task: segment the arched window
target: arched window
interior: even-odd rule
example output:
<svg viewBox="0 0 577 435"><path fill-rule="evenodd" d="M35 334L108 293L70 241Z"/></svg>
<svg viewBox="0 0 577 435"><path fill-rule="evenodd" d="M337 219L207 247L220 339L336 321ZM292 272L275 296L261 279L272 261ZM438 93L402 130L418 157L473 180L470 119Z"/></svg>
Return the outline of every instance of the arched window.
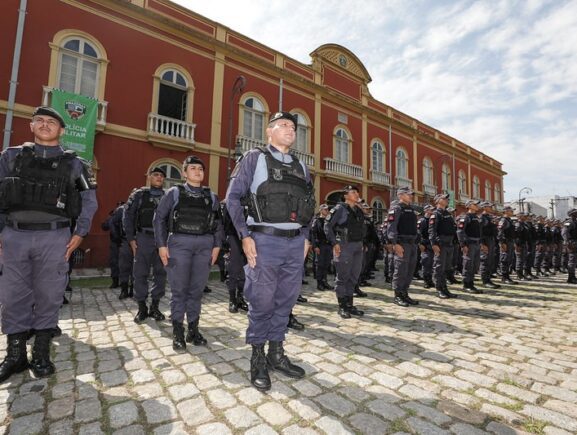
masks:
<svg viewBox="0 0 577 435"><path fill-rule="evenodd" d="M485 200L487 201L491 201L491 184L489 180L486 180L485 183Z"/></svg>
<svg viewBox="0 0 577 435"><path fill-rule="evenodd" d="M501 193L501 189L499 184L495 183L494 188L494 201L498 203L500 203L502 202Z"/></svg>
<svg viewBox="0 0 577 435"><path fill-rule="evenodd" d="M459 195L467 195L467 178L465 173L463 170L459 170L458 175L458 181Z"/></svg>
<svg viewBox="0 0 577 435"><path fill-rule="evenodd" d="M58 80L58 88L68 92L79 94L94 98L98 98L98 87L100 68L100 55L95 45L86 39L81 37L71 37L63 41L59 55Z"/></svg>
<svg viewBox="0 0 577 435"><path fill-rule="evenodd" d="M472 197L475 199L480 199L481 196L480 191L480 181L478 176L474 176L473 178L472 193Z"/></svg>
<svg viewBox="0 0 577 435"><path fill-rule="evenodd" d="M385 153L383 144L378 141L374 141L371 148L372 150L372 171L385 172Z"/></svg>
<svg viewBox="0 0 577 435"><path fill-rule="evenodd" d="M152 168L157 167L165 171L166 175L163 187L167 189L175 185L183 182L183 176L181 171L181 167L174 162L170 161L163 161L159 162L156 162L151 165L147 172L148 173Z"/></svg>
<svg viewBox="0 0 577 435"><path fill-rule="evenodd" d="M383 202L379 199L375 199L372 204L373 210L373 221L375 225L383 222L384 212L384 206Z"/></svg>
<svg viewBox="0 0 577 435"><path fill-rule="evenodd" d="M451 170L448 164L447 163L443 163L442 168L442 190L445 192L452 190L452 175Z"/></svg>
<svg viewBox="0 0 577 435"><path fill-rule="evenodd" d="M335 152L334 156L335 160L342 162L349 163L349 153L350 139L348 134L343 128L338 128L335 133L334 138L334 146Z"/></svg>
<svg viewBox="0 0 577 435"><path fill-rule="evenodd" d="M408 159L406 151L402 148L398 148L396 152L396 176L399 178L403 178L408 179Z"/></svg>
<svg viewBox="0 0 577 435"><path fill-rule="evenodd" d="M296 140L292 147L294 149L301 152L305 153L309 152L310 133L310 129L307 118L299 112L293 112L291 113L297 117Z"/></svg>
<svg viewBox="0 0 577 435"><path fill-rule="evenodd" d="M160 75L160 79L158 95L158 103L157 114L178 120L185 121L186 119L188 100L188 84L186 79L182 73L174 69L170 69L163 71Z"/></svg>
<svg viewBox="0 0 577 435"><path fill-rule="evenodd" d="M423 184L431 186L435 185L434 180L434 172L433 163L430 158L426 157L423 160Z"/></svg>
<svg viewBox="0 0 577 435"><path fill-rule="evenodd" d="M242 109L243 111L243 135L246 137L261 141L265 140L264 139L265 115L265 106L258 98L250 96L244 100Z"/></svg>

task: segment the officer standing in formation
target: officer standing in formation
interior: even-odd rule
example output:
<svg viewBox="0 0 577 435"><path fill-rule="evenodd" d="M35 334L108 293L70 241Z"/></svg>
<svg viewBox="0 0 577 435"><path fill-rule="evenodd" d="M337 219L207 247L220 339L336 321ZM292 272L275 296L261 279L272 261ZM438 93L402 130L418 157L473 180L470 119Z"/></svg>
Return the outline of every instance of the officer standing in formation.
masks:
<svg viewBox="0 0 577 435"><path fill-rule="evenodd" d="M40 106L34 110L30 127L35 143L9 148L0 156L0 208L7 217L6 224L1 234L1 251L2 273L0 277L0 303L2 307L1 325L3 333L7 335L7 354L0 366L0 382L30 367L35 377L44 377L55 373L55 367L50 358L51 339L58 322L59 313L68 279L68 261L73 251L78 248L89 231L94 213L97 209L96 183L91 171L90 164L60 146L60 138L65 130L65 122L62 116L52 108ZM36 335L32 351L32 359L28 362L26 343L31 334ZM71 223L73 219L75 223L71 237Z"/></svg>
<svg viewBox="0 0 577 435"><path fill-rule="evenodd" d="M159 301L165 295L166 277L166 272L160 259L154 237L153 216L160 201L164 194L163 185L166 174L161 168L155 167L148 174L150 187L143 187L133 192L127 202L126 210L124 214L123 224L126 233L126 237L134 258L133 270L134 286L134 297L138 305L138 311L134 319L135 323L140 324L150 317L157 321L165 320L165 316L159 311ZM151 304L149 309L146 302L149 294L148 279L151 267L153 272L153 284L150 290Z"/></svg>
<svg viewBox="0 0 577 435"><path fill-rule="evenodd" d="M311 234L312 246L316 255L317 263L316 271L317 289L321 291L328 290L334 290L333 286L329 285L327 278L332 259L332 247L326 236L324 228L326 218L329 214L329 208L327 204L322 204L319 208L319 212L313 221L311 229Z"/></svg>
<svg viewBox="0 0 577 435"><path fill-rule="evenodd" d="M496 271L495 256L497 232L497 226L494 221L494 217L492 214L493 203L485 201L480 204L482 212L480 216L481 230L481 245L485 245L487 249L481 251L480 258L480 273L483 285L484 288L497 289L501 287L500 285L494 283L491 278Z"/></svg>
<svg viewBox="0 0 577 435"><path fill-rule="evenodd" d="M425 289L436 287L432 279L433 271L433 259L434 255L429 238L429 220L434 207L430 205L426 205L423 210L424 216L419 219L417 223L417 226L420 237L421 265L423 274L424 286Z"/></svg>
<svg viewBox="0 0 577 435"><path fill-rule="evenodd" d="M506 206L503 210L503 215L499 221L497 232L497 238L500 250L500 257L499 259L501 272L502 282L509 284L518 284L510 278L510 275L515 247L515 226L511 219L513 214L513 210L510 206Z"/></svg>
<svg viewBox="0 0 577 435"><path fill-rule="evenodd" d="M118 206L111 217L111 225L120 240L119 255L118 253L119 281L121 291L119 295L119 299L122 300L133 296L133 264L134 258L132 250L127 239L123 223L127 205L126 203L122 203L122 205Z"/></svg>
<svg viewBox="0 0 577 435"><path fill-rule="evenodd" d="M454 250L453 243L456 233L456 225L453 216L447 209L449 198L449 194L437 194L434 199L437 207L430 216L429 223L429 239L434 253L433 266L433 279L437 292L438 297L442 299L453 298L457 297L448 290L446 272L452 263Z"/></svg>
<svg viewBox="0 0 577 435"><path fill-rule="evenodd" d="M400 187L397 192L398 201L392 204L388 214L388 219L387 236L393 246L394 254L394 273L392 283L392 288L394 292L394 303L403 307L407 307L410 305L418 305L418 302L409 297L408 290L413 278L417 260L417 245L418 241L417 222L417 215L412 206L412 201L414 193L410 188L404 187Z"/></svg>
<svg viewBox="0 0 577 435"><path fill-rule="evenodd" d="M353 295L358 282L361 271L363 258L363 241L365 228L364 221L364 214L359 205L359 192L357 186L348 185L343 188L343 202L339 202L331 211L325 221L325 234L333 249L333 256L336 272L335 290L339 308L338 312L341 317L347 319L352 315L363 316L364 312L353 305Z"/></svg>
<svg viewBox="0 0 577 435"><path fill-rule="evenodd" d="M563 223L562 234L564 248L565 248L568 255L568 276L567 283L573 284L577 284L577 279L575 273L577 258L577 208L573 208L568 211L568 219Z"/></svg>
<svg viewBox="0 0 577 435"><path fill-rule="evenodd" d="M111 210L108 217L101 225L101 230L109 232L109 265L111 272L111 276L112 282L109 288L112 289L119 287L119 253L122 240L121 235L117 230L117 228L113 225L112 220L114 213L118 207L125 203L121 201L116 204L116 208Z"/></svg>
<svg viewBox="0 0 577 435"><path fill-rule="evenodd" d="M245 294L249 306L246 342L252 346L251 367L251 384L263 392L271 388L269 368L291 378L303 378L305 370L291 362L284 352L284 343L290 313L298 298L303 278L303 266L305 255L309 248L308 235L315 210L314 188L306 165L289 152L296 138L297 117L287 112L277 112L271 116L266 132L269 145L248 151L235 168L227 191L226 204L233 223L238 233L247 260ZM244 205L248 205L248 218L244 213ZM268 341L268 352L265 356L265 345Z"/></svg>
<svg viewBox="0 0 577 435"><path fill-rule="evenodd" d="M158 204L153 220L154 234L158 251L162 264L166 267L172 294L170 305L173 330L173 350L183 353L186 349L186 341L197 346L208 343L199 330L199 323L201 308L201 298L208 279L211 265L215 264L224 238L218 198L208 187L203 187L205 163L196 156L188 156L183 163L183 172L186 182L169 189ZM188 332L185 340L183 322L186 314L188 325Z"/></svg>
<svg viewBox="0 0 577 435"><path fill-rule="evenodd" d="M474 200L468 200L465 205L467 209L466 213L458 219L457 231L457 235L463 255L462 267L463 285L463 290L470 293L479 294L484 292L473 285L475 274L479 267L480 261L480 252L487 252L487 245L481 245L482 233L481 219L478 215L480 201Z"/></svg>

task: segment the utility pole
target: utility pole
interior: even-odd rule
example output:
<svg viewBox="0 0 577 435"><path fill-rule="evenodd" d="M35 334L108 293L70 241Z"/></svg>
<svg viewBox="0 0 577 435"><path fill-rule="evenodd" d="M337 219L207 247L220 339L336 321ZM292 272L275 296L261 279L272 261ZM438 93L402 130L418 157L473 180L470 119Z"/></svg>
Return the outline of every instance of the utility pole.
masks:
<svg viewBox="0 0 577 435"><path fill-rule="evenodd" d="M554 205L555 207L555 200L553 197L550 201L551 207L552 219L555 219L555 210Z"/></svg>

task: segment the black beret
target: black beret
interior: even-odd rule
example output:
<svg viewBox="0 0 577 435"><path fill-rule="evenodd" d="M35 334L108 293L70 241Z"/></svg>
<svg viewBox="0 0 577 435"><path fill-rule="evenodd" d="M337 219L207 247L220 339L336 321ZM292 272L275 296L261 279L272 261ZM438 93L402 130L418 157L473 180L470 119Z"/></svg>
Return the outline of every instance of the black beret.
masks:
<svg viewBox="0 0 577 435"><path fill-rule="evenodd" d="M186 167L187 165L194 164L199 164L204 168L202 169L206 169L204 162L199 158L196 156L188 156L184 161L182 165Z"/></svg>
<svg viewBox="0 0 577 435"><path fill-rule="evenodd" d="M292 121L294 124L296 128L297 125L297 118L299 117L288 112L276 112L270 117L269 124L280 119L286 119Z"/></svg>
<svg viewBox="0 0 577 435"><path fill-rule="evenodd" d="M350 192L350 191L354 190L358 192L359 192L359 188L357 186L353 185L347 185L343 187L343 192L346 193Z"/></svg>
<svg viewBox="0 0 577 435"><path fill-rule="evenodd" d="M149 171L149 175L150 175L156 172L157 173L161 173L165 178L166 176L166 172L161 168L157 166L156 166Z"/></svg>
<svg viewBox="0 0 577 435"><path fill-rule="evenodd" d="M441 199L449 199L449 194L438 194L434 197L434 201L437 202Z"/></svg>
<svg viewBox="0 0 577 435"><path fill-rule="evenodd" d="M63 118L54 108L46 106L38 106L34 111L32 115L33 117L39 115L49 116L58 120L62 128L65 128L66 126Z"/></svg>

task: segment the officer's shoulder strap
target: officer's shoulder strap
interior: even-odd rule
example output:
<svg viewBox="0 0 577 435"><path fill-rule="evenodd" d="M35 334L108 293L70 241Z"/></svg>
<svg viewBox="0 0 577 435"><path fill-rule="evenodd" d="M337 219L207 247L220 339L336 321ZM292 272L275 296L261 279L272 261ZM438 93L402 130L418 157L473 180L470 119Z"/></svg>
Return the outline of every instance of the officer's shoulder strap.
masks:
<svg viewBox="0 0 577 435"><path fill-rule="evenodd" d="M68 150L64 150L64 152L63 156L70 159L76 157L84 164L82 165L89 165L89 162L86 160L78 156L76 152L74 150L66 149Z"/></svg>

